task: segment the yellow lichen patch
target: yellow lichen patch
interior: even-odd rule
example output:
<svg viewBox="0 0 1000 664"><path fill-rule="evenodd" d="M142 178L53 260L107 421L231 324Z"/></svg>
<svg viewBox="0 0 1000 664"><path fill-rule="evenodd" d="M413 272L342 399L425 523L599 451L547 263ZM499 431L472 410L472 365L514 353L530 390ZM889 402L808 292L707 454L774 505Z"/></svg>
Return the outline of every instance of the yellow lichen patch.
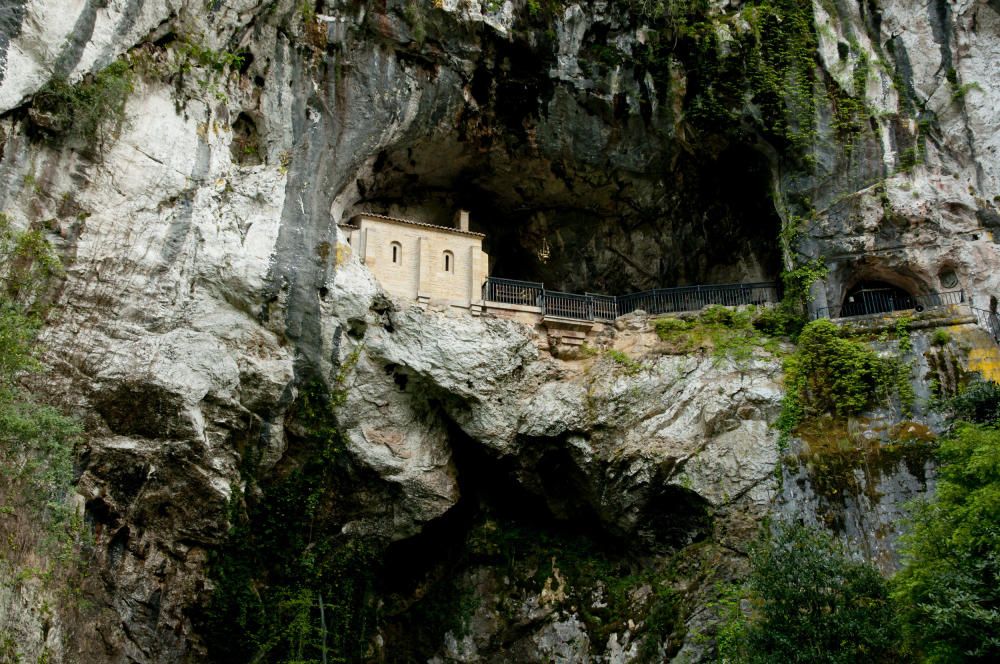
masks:
<svg viewBox="0 0 1000 664"><path fill-rule="evenodd" d="M351 248L349 244L343 243L337 243L336 247L335 262L335 266L338 267L347 262L351 254Z"/></svg>
<svg viewBox="0 0 1000 664"><path fill-rule="evenodd" d="M1000 348L986 332L973 325L954 325L947 328L950 335L956 343L955 348L964 355L965 370L969 372L979 372L985 379L1000 382Z"/></svg>
<svg viewBox="0 0 1000 664"><path fill-rule="evenodd" d="M985 378L989 380L1000 382L1000 348L995 346L990 348L974 348L969 351L968 358L968 366L969 370L978 372Z"/></svg>

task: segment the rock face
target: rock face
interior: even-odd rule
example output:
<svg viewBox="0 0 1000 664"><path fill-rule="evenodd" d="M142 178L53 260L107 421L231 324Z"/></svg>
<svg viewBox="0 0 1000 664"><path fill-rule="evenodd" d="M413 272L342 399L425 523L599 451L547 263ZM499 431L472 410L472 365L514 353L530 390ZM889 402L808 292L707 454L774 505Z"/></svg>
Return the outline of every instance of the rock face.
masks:
<svg viewBox="0 0 1000 664"><path fill-rule="evenodd" d="M194 616L212 594L207 561L226 539L236 512L257 499L262 483L298 467L316 424L306 405L318 394L342 437L343 495L334 519L343 536L375 538L392 551L469 508L463 551L493 522L523 520L527 512L589 531L590 540L638 548L652 558L689 551L672 587L691 609L652 638L654 654L695 660L704 655L698 639L711 582L740 569L739 551L774 501L823 521L832 508L805 462L778 481L779 445L772 427L781 399L780 360L768 351L741 363L704 350L675 354L662 346L647 320L636 316L598 340L595 355L570 359L553 355L540 332L506 321L417 308L388 299L338 236L336 224L362 208L444 222L460 203L473 210L473 229L488 233L495 275L544 280L553 288L616 292L662 285L776 278L782 266L818 257L831 269L814 306L836 305L860 281L885 281L915 293L960 288L982 309L1000 289L996 241L1000 181L997 58L1000 11L996 2L813 2L816 101L803 145L774 130L765 103L710 79L698 62L719 62L719 74L749 36L759 3L714 3L703 53L673 18L639 12L640 3L392 2L217 0L28 1L0 10L0 207L18 226L42 228L67 265L42 337L53 393L88 424L76 487L93 540L87 609L49 616L56 590L26 585L0 597L0 622L19 636L21 655L59 661L203 662L209 648ZM466 629L442 629L445 638L416 652L439 661L634 661L651 628L642 622L660 585L621 599L629 619L599 627L590 617L612 598L596 585L559 590L558 561L529 557L504 572L492 552L456 565L462 584L483 596ZM106 92L90 75L125 57L130 88L122 112L83 137L50 120L44 102L62 79ZM853 538L867 537L933 474L911 458L851 483L859 498L834 514ZM412 636L405 599L395 598L392 620L364 656L388 658ZM891 566L891 546L879 536L867 553ZM415 598L426 589L417 575L398 584ZM499 516L505 491L522 510ZM554 248L548 263L536 255L543 239ZM709 102L732 107L725 116L708 115Z"/></svg>

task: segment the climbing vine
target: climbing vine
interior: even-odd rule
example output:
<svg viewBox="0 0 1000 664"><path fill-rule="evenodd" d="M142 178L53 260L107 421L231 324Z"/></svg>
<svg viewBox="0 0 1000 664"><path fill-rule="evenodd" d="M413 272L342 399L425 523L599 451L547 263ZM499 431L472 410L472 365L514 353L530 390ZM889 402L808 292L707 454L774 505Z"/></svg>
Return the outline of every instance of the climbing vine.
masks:
<svg viewBox="0 0 1000 664"><path fill-rule="evenodd" d="M211 653L219 661L318 661L326 655L332 661L362 661L375 625L372 591L377 573L379 546L363 538L339 537L339 526L331 518L337 483L331 465L317 458L261 487L262 498L248 500L245 515L240 508L240 495L235 492L232 513L233 526L225 546L211 557L210 564L215 589L209 603L197 617L209 641Z"/></svg>
<svg viewBox="0 0 1000 664"><path fill-rule="evenodd" d="M656 662L677 649L686 631L684 620L688 608L673 584L680 575L679 568L698 558L700 543L680 549L669 558L655 565L641 565L611 548L607 548L591 538L530 523L490 518L479 523L468 534L467 549L471 563L500 569L510 581L533 593L550 589L555 601L574 608L595 644L605 644L612 635L624 629L630 617L640 618L639 646L635 662ZM636 593L646 586L650 593ZM668 650L665 654L661 649L665 642Z"/></svg>
<svg viewBox="0 0 1000 664"><path fill-rule="evenodd" d="M793 306L804 307L811 299L810 291L813 285L827 276L828 268L822 259L818 258L801 264L793 269L786 271L781 275L785 291L785 298Z"/></svg>
<svg viewBox="0 0 1000 664"><path fill-rule="evenodd" d="M786 359L784 364L786 393L778 426L783 432L789 433L806 418L826 414L842 417L857 414L868 408L896 397L907 410L912 403L913 394L909 384L909 368L898 359L881 357L861 341L844 337L837 325L828 320L822 319L807 324L800 334L796 351Z"/></svg>
<svg viewBox="0 0 1000 664"><path fill-rule="evenodd" d="M752 0L736 13L720 13L706 0L626 0L629 10L654 22L658 27L649 45L641 50L638 61L650 70L659 90L670 93L677 73L685 75L685 121L706 132L727 132L737 136L744 132L746 122L756 123L765 134L787 144L805 160L815 137L816 96L815 92L817 40L811 5L794 0Z"/></svg>

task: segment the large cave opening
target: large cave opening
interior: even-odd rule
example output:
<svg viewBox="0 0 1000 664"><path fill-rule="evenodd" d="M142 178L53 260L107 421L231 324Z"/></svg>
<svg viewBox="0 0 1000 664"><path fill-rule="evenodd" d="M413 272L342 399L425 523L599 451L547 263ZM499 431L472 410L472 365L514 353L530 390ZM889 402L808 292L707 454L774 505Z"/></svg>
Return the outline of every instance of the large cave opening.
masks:
<svg viewBox="0 0 1000 664"><path fill-rule="evenodd" d="M453 427L450 434L461 498L447 514L427 524L419 535L391 544L383 558L380 594L384 601L382 634L387 662L427 661L440 653L447 632L459 640L472 631L487 632L490 651L513 653L553 615L529 598L566 592L568 596L553 601L580 613L593 649L600 653L612 632L624 630L630 619L640 623L652 610L668 618L649 632L653 642L666 637L668 654L681 644L672 630L683 630L684 618L674 597L662 594L635 601L635 595L644 585L657 583L655 559L665 560L688 544L701 541L711 532L711 516L706 502L692 492L663 484L640 509L644 515L637 530L625 533L604 522L593 502L596 498L561 440L539 440L531 460L498 456Z"/></svg>
<svg viewBox="0 0 1000 664"><path fill-rule="evenodd" d="M540 282L555 290L620 294L659 287L775 280L780 272L779 220L771 196L771 173L767 159L751 148L733 144L711 159L684 153L669 157L652 152L643 171L544 155L538 150L497 145L484 148L456 132L450 135L426 137L378 154L370 171L358 180L359 200L347 211L347 216L366 211L451 226L457 208L471 210L471 229L485 234L492 276Z"/></svg>

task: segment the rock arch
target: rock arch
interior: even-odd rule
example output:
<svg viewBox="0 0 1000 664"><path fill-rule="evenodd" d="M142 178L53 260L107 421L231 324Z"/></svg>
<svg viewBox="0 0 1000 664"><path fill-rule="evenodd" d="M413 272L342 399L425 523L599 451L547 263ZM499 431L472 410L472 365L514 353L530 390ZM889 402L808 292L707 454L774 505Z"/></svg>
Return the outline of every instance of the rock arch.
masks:
<svg viewBox="0 0 1000 664"><path fill-rule="evenodd" d="M912 309L917 305L916 297L938 291L936 278L900 258L880 256L867 256L860 259L834 265L831 269L827 287L826 298L833 316L852 316Z"/></svg>

